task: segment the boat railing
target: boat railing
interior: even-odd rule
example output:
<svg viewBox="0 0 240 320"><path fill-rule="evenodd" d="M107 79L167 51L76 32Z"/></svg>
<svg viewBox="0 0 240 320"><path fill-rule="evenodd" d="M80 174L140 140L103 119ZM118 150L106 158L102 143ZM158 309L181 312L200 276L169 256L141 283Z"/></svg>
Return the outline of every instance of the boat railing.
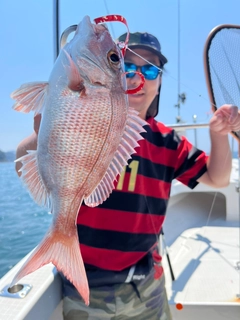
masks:
<svg viewBox="0 0 240 320"><path fill-rule="evenodd" d="M209 127L209 122L205 123L197 123L193 122L195 123L183 123L167 124L166 126L175 130L178 132L182 132L186 130L194 130L195 141L194 145L196 146L194 147L198 147L197 136L197 129L204 129ZM231 142L231 151L234 158L234 148L236 140L232 135Z"/></svg>
<svg viewBox="0 0 240 320"><path fill-rule="evenodd" d="M190 129L194 129L207 128L209 127L209 123L178 123L174 124L168 124L167 126L177 131L187 130Z"/></svg>

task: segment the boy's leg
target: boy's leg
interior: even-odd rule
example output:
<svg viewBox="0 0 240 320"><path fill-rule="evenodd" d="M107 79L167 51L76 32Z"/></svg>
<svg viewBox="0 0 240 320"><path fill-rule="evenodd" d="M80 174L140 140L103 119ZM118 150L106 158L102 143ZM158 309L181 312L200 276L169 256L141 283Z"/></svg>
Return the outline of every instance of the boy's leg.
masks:
<svg viewBox="0 0 240 320"><path fill-rule="evenodd" d="M96 288L90 288L90 305L87 307L82 300L75 298L70 299L69 297L64 298L63 302L64 320L95 320L100 319L104 320L111 319L121 320L125 319L132 320L172 320L169 308L165 287L165 282L164 275L159 279L154 279L154 271L153 269L147 278L139 282L135 282L135 285L130 283Z"/></svg>
<svg viewBox="0 0 240 320"><path fill-rule="evenodd" d="M114 286L107 286L109 287L90 288L90 302L89 306L86 306L82 299L74 297L72 298L68 297L64 297L63 302L63 314L64 320L77 320L81 319L82 320L113 319L115 315L116 311L114 290Z"/></svg>
<svg viewBox="0 0 240 320"><path fill-rule="evenodd" d="M165 287L165 279L163 274L160 279L154 279L154 269L152 271L147 277L147 278L141 281L136 285L134 294L127 294L127 290L123 287L119 287L116 291L116 306L117 310L116 315L116 320L128 319L135 320L172 320Z"/></svg>

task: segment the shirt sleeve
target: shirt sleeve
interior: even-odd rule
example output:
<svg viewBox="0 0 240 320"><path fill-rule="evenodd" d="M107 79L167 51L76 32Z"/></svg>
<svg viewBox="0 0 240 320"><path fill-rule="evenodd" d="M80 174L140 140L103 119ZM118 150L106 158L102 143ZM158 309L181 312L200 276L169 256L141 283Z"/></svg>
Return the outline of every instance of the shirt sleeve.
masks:
<svg viewBox="0 0 240 320"><path fill-rule="evenodd" d="M197 181L207 170L207 165L206 167L208 157L205 152L193 146L185 137L181 137L177 136L179 141L177 151L176 149L177 155L176 165L175 167L174 178L181 182L187 186L192 189L196 187L198 183Z"/></svg>

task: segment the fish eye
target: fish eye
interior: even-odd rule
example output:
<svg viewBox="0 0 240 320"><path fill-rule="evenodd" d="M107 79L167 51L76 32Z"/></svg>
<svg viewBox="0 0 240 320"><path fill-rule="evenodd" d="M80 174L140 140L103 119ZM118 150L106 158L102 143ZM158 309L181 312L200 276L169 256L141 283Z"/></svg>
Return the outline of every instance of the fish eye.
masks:
<svg viewBox="0 0 240 320"><path fill-rule="evenodd" d="M110 62L111 63L115 65L118 65L120 61L120 59L118 55L115 51L110 51L108 54L108 59Z"/></svg>

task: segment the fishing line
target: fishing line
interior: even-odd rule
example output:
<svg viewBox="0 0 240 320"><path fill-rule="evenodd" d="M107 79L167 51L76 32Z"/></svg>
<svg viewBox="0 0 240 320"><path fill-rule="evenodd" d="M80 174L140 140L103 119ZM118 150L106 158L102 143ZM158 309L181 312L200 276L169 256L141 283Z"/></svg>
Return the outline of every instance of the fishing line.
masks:
<svg viewBox="0 0 240 320"><path fill-rule="evenodd" d="M175 277L172 268L168 251L164 238L164 235L163 230L161 227L161 232L163 239L164 244L167 258L171 275L173 282L175 279ZM137 53L133 51L125 45L126 49L132 52L148 63L154 66L161 72L162 72L162 69L157 66L156 66L147 60L143 57L137 54ZM156 227L151 216L151 221L156 238L156 241L158 249L159 249L159 236L157 232ZM107 4L106 0L104 0L105 7L108 15L110 15ZM112 24L110 24L114 38L116 38L115 35ZM134 72L137 74L142 78L144 76L139 72ZM142 84L144 84L144 80L142 79L141 78ZM126 90L130 93L131 90ZM146 202L148 208L148 204L146 200ZM122 49L121 46L120 49ZM145 197L146 199L146 196Z"/></svg>
<svg viewBox="0 0 240 320"><path fill-rule="evenodd" d="M108 8L107 1L106 0L102 0L104 1L105 8L108 15L110 15L109 9ZM116 39L114 29L112 23L110 23L111 32L112 32L114 39Z"/></svg>
<svg viewBox="0 0 240 320"><path fill-rule="evenodd" d="M208 214L206 222L203 226L208 227L210 222L213 210L216 200L218 192L217 191L214 193L214 197L212 202L211 207ZM133 50L127 47L126 49L146 62L152 65L162 72L163 70L157 66L140 55ZM158 234L155 226L152 219L151 220L156 235L157 241L159 241ZM199 255L203 245L203 243L200 243L198 251L198 255ZM227 158L229 154L229 150L228 153L226 155L223 166L226 164ZM166 245L165 246L166 253L168 260L169 258ZM172 279L174 279L174 277L172 274L171 265L169 265L171 274L172 275ZM189 283L187 283L186 292L188 292L189 288ZM198 95L200 97L204 99L209 101L209 99L202 97L204 96ZM206 232L206 227L203 231L203 236L204 236ZM194 265L194 269L195 268L197 264L197 260L196 260ZM215 104L211 103L210 105L216 106ZM192 92L196 93L195 91L191 89ZM212 109L210 109L210 112L213 113ZM172 78L177 81L173 76ZM224 114L228 115L227 113Z"/></svg>
<svg viewBox="0 0 240 320"><path fill-rule="evenodd" d="M213 201L212 202L210 210L208 214L207 221L205 225L204 223L204 229L202 235L202 237L204 237L206 232L206 227L208 227L210 220L214 205L216 200L217 194L217 192L215 192ZM196 257L193 265L192 270L196 270L196 267L198 263L197 257L200 257L201 255L202 248L203 244L203 242L200 242ZM189 281L187 281L186 284L186 290L185 297L182 301L183 304L186 300L186 299L190 286ZM189 239L188 237L187 239Z"/></svg>
<svg viewBox="0 0 240 320"><path fill-rule="evenodd" d="M163 69L157 66L140 55L133 50L128 47L126 49L146 62L151 65L155 67L161 72L163 72ZM209 104L209 98L207 98L198 93L193 89L182 82L179 83L182 85L190 91L196 95L200 98L208 102ZM179 81L174 77L169 74L170 73L165 73L165 75L177 82ZM215 107L217 106L213 103L210 103L210 108L211 108L211 104L214 108ZM212 114L213 113L212 109L211 109L206 113Z"/></svg>
<svg viewBox="0 0 240 320"><path fill-rule="evenodd" d="M203 231L202 236L204 237L207 231L206 229L209 225L211 219L214 206L215 205L218 192L217 191L214 193L214 197L208 214L207 219L205 224L203 224L205 227ZM169 268L172 280L174 282L175 278L169 256L166 244L164 239L163 238L164 242L165 251L169 266ZM133 50L127 47L127 50L134 54L146 62L154 66L160 71L162 72L162 69L157 66L146 59L137 53ZM157 242L159 243L159 236L157 232L156 228L153 222L152 217L151 219L152 225L154 229L156 237ZM201 242L199 246L197 256L199 257L203 246L203 242ZM185 296L186 297L190 287L189 281L188 283L187 281L186 288L186 292ZM230 151L227 152L223 165L223 168L225 165ZM195 260L193 267L193 271L196 267L199 260ZM240 242L240 212L239 214L239 244ZM210 104L213 105L216 109L216 105L213 103ZM183 304L186 300L186 298L182 300ZM239 289L240 287L240 276L239 278ZM213 113L212 108L209 112ZM224 113L228 116L227 112L223 112L224 115ZM240 249L239 251L239 260L240 258ZM239 290L239 297L240 295L240 288ZM201 98L205 98L203 97L201 96ZM240 270L240 265L239 268Z"/></svg>
<svg viewBox="0 0 240 320"><path fill-rule="evenodd" d="M214 206L216 201L217 195L217 190L214 195L214 198L205 224L205 228L203 231L203 236L204 236L207 230L206 229L209 225L211 218ZM127 47L127 51L128 50L146 62L154 66L160 71L162 72L162 69L152 63L134 51ZM183 85L196 94L201 98L208 101L210 100L201 95L196 93L197 92L187 86L181 82ZM213 106L217 111L217 105L212 102L210 102L210 109L209 113L213 114L214 113L212 109ZM200 243L198 251L198 256L199 256L202 249L203 243ZM228 151L224 160L224 162L223 166L225 165L230 151ZM239 272L240 270L240 247L239 250L239 265L237 265L237 268ZM240 211L239 213L239 244L240 242ZM238 299L240 296L240 274L239 276L239 294L237 294ZM172 269L170 263L169 266L172 277L173 280L175 278L172 274ZM185 298L189 289L189 283L187 283L186 292ZM167 250L166 245L165 246L166 254L169 261L169 258ZM197 263L197 259L194 264L194 268L196 268ZM178 80L168 74L171 78L176 81ZM227 112L223 112L223 116L224 114L228 116ZM157 236L156 227L155 232L157 238ZM152 219L151 219L153 226L154 226ZM185 300L184 298L183 303Z"/></svg>
<svg viewBox="0 0 240 320"><path fill-rule="evenodd" d="M128 50L133 53L133 54L137 56L149 64L155 67L156 68L161 72L163 71L162 68L159 67L149 61L142 56L137 53L128 47L127 46L127 50Z"/></svg>
<svg viewBox="0 0 240 320"><path fill-rule="evenodd" d="M178 79L168 73L167 72L167 76L172 79L179 84L179 86L181 85L193 93L200 98L201 98L209 103L209 99L201 94L197 92L193 89L184 83L179 80L181 79ZM153 65L155 67L161 72L163 72L163 69L160 68L149 61L128 47L125 48L139 57L149 64ZM108 6L107 1L107 0L103 0L106 11L109 16L110 14ZM116 38L114 30L112 23L110 25L112 33L114 37L115 40ZM206 113L212 113L212 110L211 110ZM213 104L210 104L215 107L217 107ZM180 11L180 8L179 9Z"/></svg>
<svg viewBox="0 0 240 320"><path fill-rule="evenodd" d="M178 87L183 86L200 98L208 102L209 103L210 101L210 111L208 111L208 114L212 114L214 113L212 108L214 107L216 111L217 107L216 104L211 101L206 97L201 94L200 94L190 87L184 83L180 81L180 77L178 75L178 79L177 79L168 73L167 74L168 76L178 83ZM210 221L215 203L216 202L217 194L217 190L214 195L214 197L207 219L205 226L209 226ZM146 59L134 51L127 47L126 49L142 59L149 64L153 65L154 66L161 72L163 72L163 70ZM151 219L154 230L156 235L157 241L158 243L159 241L158 234L155 226L152 219ZM240 242L240 210L239 212L239 244ZM104 0L105 7L108 14L109 14L109 12L106 0ZM239 248L239 262L238 271L240 271L240 245ZM224 160L224 164L226 164L227 158L229 154L229 150ZM240 273L239 276L239 292L238 299L240 296ZM201 243L199 247L198 253L199 255L203 243ZM178 6L179 14L180 16L180 6L178 1ZM206 231L206 229L204 229L203 234L204 235ZM180 29L180 20L178 26ZM195 267L197 262L198 261L195 261ZM190 290L188 286L187 291ZM112 29L113 34L114 34L114 30ZM178 31L180 35L180 30L178 30ZM178 55L178 61L180 58ZM240 186L240 180L239 182L239 188ZM180 65L180 61L179 60L179 65ZM189 286L189 284L186 285ZM115 34L114 37L115 39ZM168 255L167 251L166 252Z"/></svg>

